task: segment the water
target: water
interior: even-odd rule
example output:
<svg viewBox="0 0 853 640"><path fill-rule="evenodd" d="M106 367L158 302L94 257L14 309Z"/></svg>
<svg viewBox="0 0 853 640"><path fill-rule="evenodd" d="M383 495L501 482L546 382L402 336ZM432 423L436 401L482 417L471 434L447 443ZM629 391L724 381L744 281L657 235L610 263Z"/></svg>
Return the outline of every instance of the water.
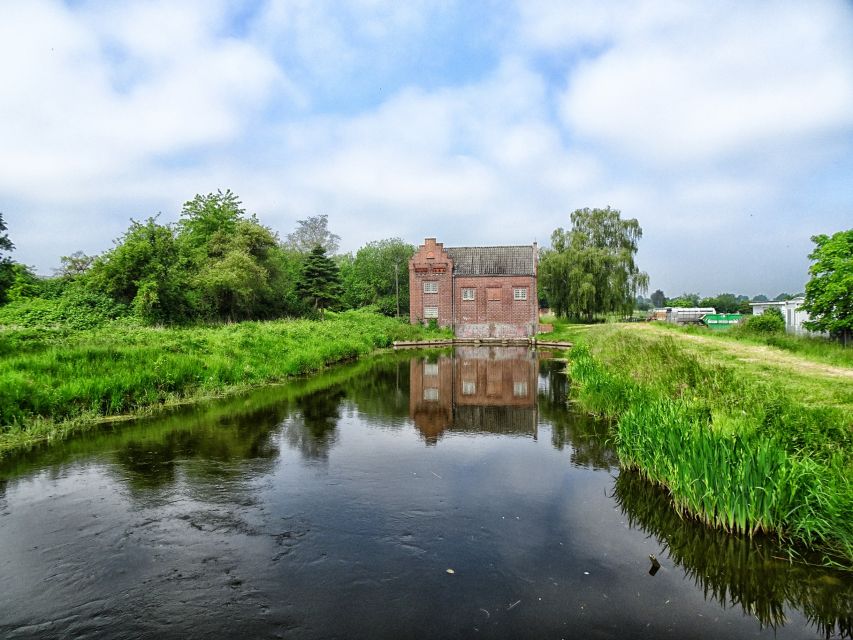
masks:
<svg viewBox="0 0 853 640"><path fill-rule="evenodd" d="M849 635L853 624L853 582L848 574L784 562L784 551L770 543L722 535L676 517L664 496L631 474L619 474L605 426L569 410L563 364L521 349L459 349L456 353L396 354L335 369L316 377L234 399L180 410L158 419L123 424L4 461L0 473L0 637L156 638L263 637L310 638L808 638ZM650 576L650 553L659 559L661 569Z"/></svg>

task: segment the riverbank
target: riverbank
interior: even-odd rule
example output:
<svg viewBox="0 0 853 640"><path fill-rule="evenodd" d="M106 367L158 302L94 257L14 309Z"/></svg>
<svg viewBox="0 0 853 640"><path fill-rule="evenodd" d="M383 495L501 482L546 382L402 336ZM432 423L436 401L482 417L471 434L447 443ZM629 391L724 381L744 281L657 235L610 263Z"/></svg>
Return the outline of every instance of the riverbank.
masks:
<svg viewBox="0 0 853 640"><path fill-rule="evenodd" d="M78 432L106 419L150 413L160 407L216 397L318 371L327 365L357 358L390 345L393 341L443 337L442 333L372 313L350 311L338 314L328 313L324 321L290 320L179 328L152 328L115 323L84 331L6 328L0 331L0 454Z"/></svg>
<svg viewBox="0 0 853 640"><path fill-rule="evenodd" d="M560 325L554 333L577 344L569 356L573 398L585 409L611 418L621 467L637 471L652 482L667 487L676 510L720 529L749 534L763 532L822 553L823 562L853 569L853 419L853 372L849 367L827 365L825 357L811 359L767 346L740 344L731 339L691 335L645 324L581 326Z"/></svg>

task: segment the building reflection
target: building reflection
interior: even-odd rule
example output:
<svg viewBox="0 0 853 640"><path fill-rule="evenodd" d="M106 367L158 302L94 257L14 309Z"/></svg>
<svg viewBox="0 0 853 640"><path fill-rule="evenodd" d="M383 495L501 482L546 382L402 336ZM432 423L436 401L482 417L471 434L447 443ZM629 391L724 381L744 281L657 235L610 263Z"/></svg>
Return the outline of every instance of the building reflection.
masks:
<svg viewBox="0 0 853 640"><path fill-rule="evenodd" d="M536 353L524 347L457 347L453 354L413 358L410 364L410 416L428 444L435 444L445 432L483 432L537 437L537 391L538 369Z"/></svg>

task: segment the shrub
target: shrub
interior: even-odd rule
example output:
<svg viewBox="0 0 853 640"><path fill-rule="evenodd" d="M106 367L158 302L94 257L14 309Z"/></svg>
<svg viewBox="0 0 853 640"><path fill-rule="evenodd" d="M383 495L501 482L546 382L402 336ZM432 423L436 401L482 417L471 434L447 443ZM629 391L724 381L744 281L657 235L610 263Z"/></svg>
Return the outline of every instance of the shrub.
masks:
<svg viewBox="0 0 853 640"><path fill-rule="evenodd" d="M785 329L785 323L783 315L778 309L772 308L768 308L760 315L756 315L748 318L745 323L745 330L752 333L769 334L784 333Z"/></svg>

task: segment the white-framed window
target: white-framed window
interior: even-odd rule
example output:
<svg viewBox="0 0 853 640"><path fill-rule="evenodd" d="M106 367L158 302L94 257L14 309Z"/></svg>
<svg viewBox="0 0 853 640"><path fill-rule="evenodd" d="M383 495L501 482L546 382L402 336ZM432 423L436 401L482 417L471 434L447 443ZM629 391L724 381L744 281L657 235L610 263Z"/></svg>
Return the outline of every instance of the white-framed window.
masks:
<svg viewBox="0 0 853 640"><path fill-rule="evenodd" d="M424 319L438 319L438 306L424 306Z"/></svg>
<svg viewBox="0 0 853 640"><path fill-rule="evenodd" d="M423 372L424 376L439 376L439 367L438 363L424 363Z"/></svg>
<svg viewBox="0 0 853 640"><path fill-rule="evenodd" d="M423 281L423 293L438 293L438 281Z"/></svg>
<svg viewBox="0 0 853 640"><path fill-rule="evenodd" d="M474 395L476 392L476 381L470 381L462 380L462 395Z"/></svg>
<svg viewBox="0 0 853 640"><path fill-rule="evenodd" d="M435 401L439 400L439 388L427 387L423 391L423 396L424 400L429 401Z"/></svg>
<svg viewBox="0 0 853 640"><path fill-rule="evenodd" d="M526 381L521 382L513 382L513 395L516 397L526 397L528 394L528 386Z"/></svg>
<svg viewBox="0 0 853 640"><path fill-rule="evenodd" d="M462 288L462 300L466 301L475 300L475 288Z"/></svg>
<svg viewBox="0 0 853 640"><path fill-rule="evenodd" d="M520 301L527 300L527 288L513 288L513 299L517 301L522 300Z"/></svg>

